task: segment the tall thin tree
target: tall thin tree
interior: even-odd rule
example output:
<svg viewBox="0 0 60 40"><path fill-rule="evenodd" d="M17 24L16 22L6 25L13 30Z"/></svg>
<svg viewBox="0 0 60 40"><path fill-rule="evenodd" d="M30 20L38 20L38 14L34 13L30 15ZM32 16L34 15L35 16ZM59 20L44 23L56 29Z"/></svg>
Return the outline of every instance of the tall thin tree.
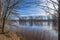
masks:
<svg viewBox="0 0 60 40"><path fill-rule="evenodd" d="M60 0L58 0L58 4L59 2L58 7L58 29L59 27L58 32L59 32L58 36L58 40L60 40Z"/></svg>

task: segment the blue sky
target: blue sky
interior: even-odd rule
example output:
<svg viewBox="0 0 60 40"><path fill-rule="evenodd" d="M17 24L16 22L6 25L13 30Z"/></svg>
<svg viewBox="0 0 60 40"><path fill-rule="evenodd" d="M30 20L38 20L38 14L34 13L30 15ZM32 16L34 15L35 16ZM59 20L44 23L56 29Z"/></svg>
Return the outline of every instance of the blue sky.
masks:
<svg viewBox="0 0 60 40"><path fill-rule="evenodd" d="M42 6L46 5L47 0L23 0L25 1L20 0L18 0L23 2L21 2L17 5L18 7L18 9L17 10L20 15L27 15L25 16L29 15L27 16L31 15L34 16L32 15L37 15L37 16L42 14L43 15L47 15L47 12L46 14L44 10L41 9L42 7L38 5L44 5ZM47 9L47 11L52 12L50 13L54 14L54 10L50 10L52 9L43 8L46 10ZM53 5L51 3L47 3L48 5L47 6L54 9ZM6 5L6 1L5 3L3 2L5 4L3 9L4 9ZM11 4L11 6L14 2L11 0L12 1ZM58 8L57 4L55 7ZM52 0L56 2L58 1L54 0ZM48 0L48 1L49 1L50 0Z"/></svg>
<svg viewBox="0 0 60 40"><path fill-rule="evenodd" d="M40 10L40 6L38 6L39 4L44 5L46 4L42 3L44 1L42 0L25 0L25 1L19 4L18 14L19 12L21 16L22 15L31 15L40 14L44 14L44 12L41 8ZM38 2L37 3L37 1L38 1ZM39 1L40 1L40 2L39 3Z"/></svg>
<svg viewBox="0 0 60 40"><path fill-rule="evenodd" d="M23 16L34 16L35 15L36 16L36 15L38 16L38 15L48 15L44 10L40 9L43 8L40 6L39 5L43 5L43 6L46 6L46 3L47 1L46 0L24 0L22 3L18 4L18 7L19 9L17 10L19 14L20 13L20 15L23 15ZM47 3L47 6L51 8L54 9L53 5L51 3ZM54 10L51 10L46 8L45 9L47 9L47 11L50 11L51 12L51 14L54 14ZM49 1L49 0L48 0ZM53 1L54 1L54 0ZM57 7L57 6L56 6Z"/></svg>

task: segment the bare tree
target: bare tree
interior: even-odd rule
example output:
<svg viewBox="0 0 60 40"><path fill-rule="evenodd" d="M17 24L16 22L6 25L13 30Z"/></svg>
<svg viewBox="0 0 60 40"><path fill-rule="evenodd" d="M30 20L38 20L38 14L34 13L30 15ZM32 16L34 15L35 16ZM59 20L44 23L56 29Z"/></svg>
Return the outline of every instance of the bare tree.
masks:
<svg viewBox="0 0 60 40"><path fill-rule="evenodd" d="M59 2L58 7L58 29L59 27L58 32L59 32L58 36L58 40L60 40L60 0L58 0L58 4Z"/></svg>
<svg viewBox="0 0 60 40"><path fill-rule="evenodd" d="M12 13L12 11L16 12L16 7L17 9L16 5L21 2L23 1L19 0L1 0L1 4L3 4L1 8L0 6L1 9L2 7L2 33L4 33L4 30L5 24L10 14L14 14L16 16L17 13Z"/></svg>
<svg viewBox="0 0 60 40"><path fill-rule="evenodd" d="M0 27L1 25L1 11L2 5L0 0L0 2Z"/></svg>

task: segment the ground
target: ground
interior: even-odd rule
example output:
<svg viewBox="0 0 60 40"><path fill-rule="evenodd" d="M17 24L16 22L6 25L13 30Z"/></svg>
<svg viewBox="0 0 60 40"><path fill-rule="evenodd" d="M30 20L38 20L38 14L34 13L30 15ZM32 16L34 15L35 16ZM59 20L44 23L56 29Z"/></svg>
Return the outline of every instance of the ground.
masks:
<svg viewBox="0 0 60 40"><path fill-rule="evenodd" d="M3 34L1 33L0 36L0 40L24 40L26 39L22 37L22 36L12 32L6 32ZM1 32L1 30L0 31Z"/></svg>

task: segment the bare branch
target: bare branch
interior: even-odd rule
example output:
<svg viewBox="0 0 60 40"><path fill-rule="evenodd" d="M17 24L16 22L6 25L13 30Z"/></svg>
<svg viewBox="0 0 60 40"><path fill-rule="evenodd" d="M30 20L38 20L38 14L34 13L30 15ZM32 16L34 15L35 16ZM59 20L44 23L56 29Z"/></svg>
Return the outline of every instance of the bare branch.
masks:
<svg viewBox="0 0 60 40"><path fill-rule="evenodd" d="M47 11L43 8L40 9L44 10L46 13L50 13L49 14L57 17L58 18L56 15L52 14L48 11Z"/></svg>
<svg viewBox="0 0 60 40"><path fill-rule="evenodd" d="M11 6L7 8L12 8L20 2L18 0L17 2L12 5L13 6Z"/></svg>
<svg viewBox="0 0 60 40"><path fill-rule="evenodd" d="M44 8L49 8L47 9L53 10L57 12L58 10L51 8L47 6L39 5L40 6Z"/></svg>
<svg viewBox="0 0 60 40"><path fill-rule="evenodd" d="M53 1L51 0L50 0L52 3L53 7L57 10L55 6ZM58 4L57 3L57 5L58 5Z"/></svg>
<svg viewBox="0 0 60 40"><path fill-rule="evenodd" d="M49 2L48 0L49 3L53 2L52 3L56 4L57 5L59 4L55 2L51 0L50 0L52 2Z"/></svg>

